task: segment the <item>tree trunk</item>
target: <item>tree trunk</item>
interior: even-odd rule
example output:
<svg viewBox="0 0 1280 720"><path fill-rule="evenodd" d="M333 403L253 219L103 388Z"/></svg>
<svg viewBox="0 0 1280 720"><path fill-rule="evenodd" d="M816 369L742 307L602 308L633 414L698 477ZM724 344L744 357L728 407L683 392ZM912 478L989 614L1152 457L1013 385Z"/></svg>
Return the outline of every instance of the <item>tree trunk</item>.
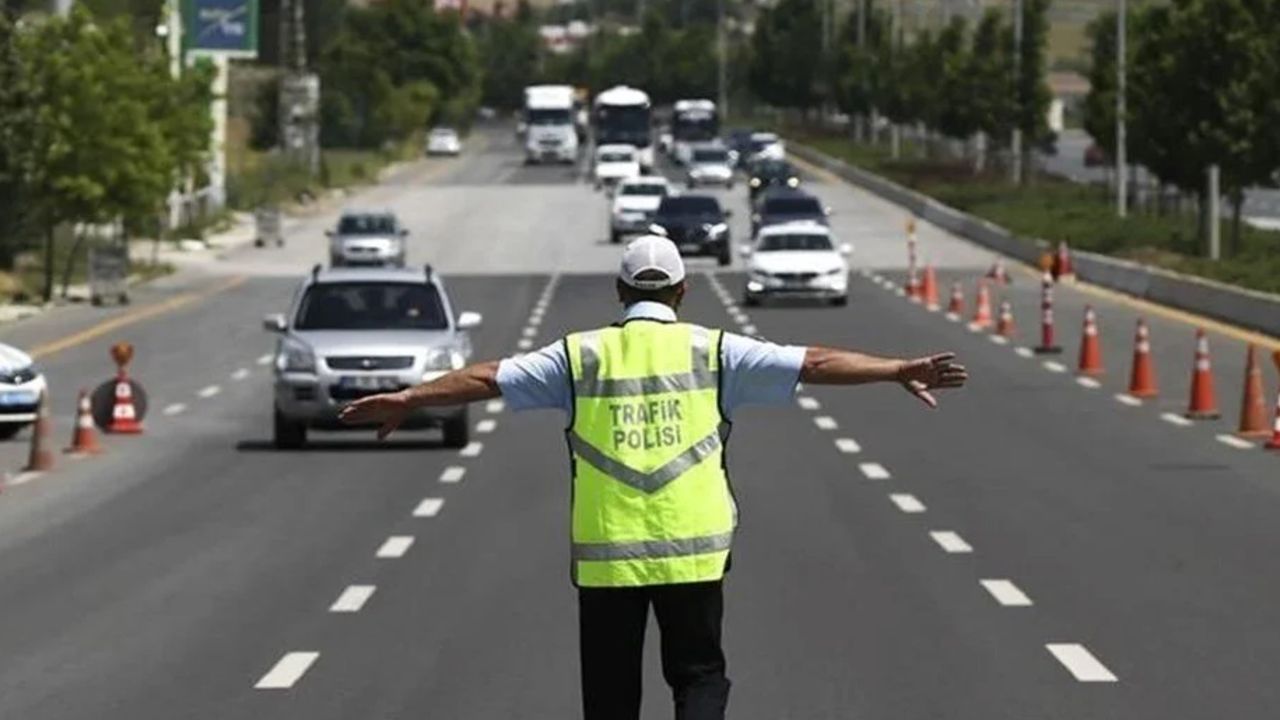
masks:
<svg viewBox="0 0 1280 720"><path fill-rule="evenodd" d="M46 304L52 300L54 288L54 272L55 224L48 221L45 228L45 246L44 250L42 299Z"/></svg>
<svg viewBox="0 0 1280 720"><path fill-rule="evenodd" d="M75 239L75 241L64 265L61 283L61 296L64 300L68 298L70 280L75 267L76 257L85 239L83 233L77 233Z"/></svg>

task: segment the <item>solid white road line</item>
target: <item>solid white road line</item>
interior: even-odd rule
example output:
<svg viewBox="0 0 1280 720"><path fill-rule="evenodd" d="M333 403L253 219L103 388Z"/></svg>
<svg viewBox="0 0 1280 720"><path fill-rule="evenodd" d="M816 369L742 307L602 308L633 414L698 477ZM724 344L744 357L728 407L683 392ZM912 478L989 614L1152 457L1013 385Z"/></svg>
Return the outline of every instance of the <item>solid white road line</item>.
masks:
<svg viewBox="0 0 1280 720"><path fill-rule="evenodd" d="M1101 383L1094 378L1086 376L1081 376L1076 378L1076 383L1082 387L1089 389L1096 389L1101 387Z"/></svg>
<svg viewBox="0 0 1280 720"><path fill-rule="evenodd" d="M265 365L270 364L274 357L274 354L266 354L259 356L256 360L257 365Z"/></svg>
<svg viewBox="0 0 1280 720"><path fill-rule="evenodd" d="M211 385L202 389L197 393L200 398L208 399L213 397L220 393L221 389L219 385Z"/></svg>
<svg viewBox="0 0 1280 720"><path fill-rule="evenodd" d="M1254 449L1254 444L1241 438L1228 434L1219 434L1216 437L1219 442L1238 449Z"/></svg>
<svg viewBox="0 0 1280 720"><path fill-rule="evenodd" d="M466 472L466 468L461 466L450 466L445 469L438 480L443 483L456 483L461 481Z"/></svg>
<svg viewBox="0 0 1280 720"><path fill-rule="evenodd" d="M1126 393L1117 393L1114 397L1116 401L1127 406L1134 407L1138 407L1143 405L1143 401L1139 398L1133 396Z"/></svg>
<svg viewBox="0 0 1280 720"><path fill-rule="evenodd" d="M241 381L245 379L249 376L250 372L247 368L240 368L231 373L231 379L235 381Z"/></svg>
<svg viewBox="0 0 1280 720"><path fill-rule="evenodd" d="M485 406L486 413L494 414L501 413L505 407L504 401L500 399L495 399L487 402Z"/></svg>
<svg viewBox="0 0 1280 720"><path fill-rule="evenodd" d="M974 550L960 535L952 531L931 531L930 536L945 552L953 554L964 553L970 553Z"/></svg>
<svg viewBox="0 0 1280 720"><path fill-rule="evenodd" d="M865 462L859 464L859 469L866 478L870 480L885 480L890 478L891 474L883 465L873 462Z"/></svg>
<svg viewBox="0 0 1280 720"><path fill-rule="evenodd" d="M1022 346L1015 348L1014 352L1021 357L1026 358L1030 358L1034 356L1034 351L1030 348Z"/></svg>
<svg viewBox="0 0 1280 720"><path fill-rule="evenodd" d="M485 419L477 422L475 429L477 433L489 433L493 432L497 424L496 420L490 419Z"/></svg>
<svg viewBox="0 0 1280 720"><path fill-rule="evenodd" d="M1190 426L1194 423L1189 419L1177 414L1171 412L1167 412L1160 415L1160 418L1165 421L1176 426L1185 427Z"/></svg>
<svg viewBox="0 0 1280 720"><path fill-rule="evenodd" d="M1117 677L1109 670L1081 644L1071 643L1050 643L1045 646L1054 657L1080 682L1118 682Z"/></svg>
<svg viewBox="0 0 1280 720"><path fill-rule="evenodd" d="M476 441L472 441L459 451L459 455L463 457L476 457L480 455L483 449L483 443Z"/></svg>
<svg viewBox="0 0 1280 720"><path fill-rule="evenodd" d="M805 410L816 410L820 408L820 404L817 399L807 396L799 396L797 399L797 403L799 407Z"/></svg>
<svg viewBox="0 0 1280 720"><path fill-rule="evenodd" d="M305 651L286 653L257 683L254 689L289 689L303 676L319 656L319 652Z"/></svg>
<svg viewBox="0 0 1280 720"><path fill-rule="evenodd" d="M1051 360L1047 360L1042 362L1042 365L1045 369L1051 372L1058 373L1064 373L1067 371L1067 367L1061 363Z"/></svg>
<svg viewBox="0 0 1280 720"><path fill-rule="evenodd" d="M855 454L861 451L860 445L853 438L839 438L834 441L840 452L848 454Z"/></svg>
<svg viewBox="0 0 1280 720"><path fill-rule="evenodd" d="M1006 579L984 579L979 582L993 597L1000 605L1008 607L1027 607L1033 604L1030 598L1012 582Z"/></svg>
<svg viewBox="0 0 1280 720"><path fill-rule="evenodd" d="M330 607L328 612L339 613L358 613L374 593L376 589L374 585L352 585L347 587Z"/></svg>
<svg viewBox="0 0 1280 720"><path fill-rule="evenodd" d="M827 416L819 416L814 418L814 423L819 429L826 430L832 430L836 429L838 425L834 418Z"/></svg>
<svg viewBox="0 0 1280 720"><path fill-rule="evenodd" d="M889 495L890 500L904 513L912 514L923 513L926 509L923 503L917 499L914 495L903 493L895 493Z"/></svg>
<svg viewBox="0 0 1280 720"><path fill-rule="evenodd" d="M168 405L162 410L162 414L166 416L172 416L184 412L187 406L182 403L173 403Z"/></svg>
<svg viewBox="0 0 1280 720"><path fill-rule="evenodd" d="M444 500L440 498L424 498L416 507L413 513L413 517L435 517L443 507Z"/></svg>
<svg viewBox="0 0 1280 720"><path fill-rule="evenodd" d="M403 557L414 543L414 537L410 536L389 536L379 548L376 553L376 557L385 559L398 558Z"/></svg>
<svg viewBox="0 0 1280 720"><path fill-rule="evenodd" d="M522 338L517 342L517 347L522 350L530 350L533 346L533 341L528 338Z"/></svg>
<svg viewBox="0 0 1280 720"><path fill-rule="evenodd" d="M753 336L757 335L758 331L757 326L750 324L744 324L741 328L742 333L747 336Z"/></svg>

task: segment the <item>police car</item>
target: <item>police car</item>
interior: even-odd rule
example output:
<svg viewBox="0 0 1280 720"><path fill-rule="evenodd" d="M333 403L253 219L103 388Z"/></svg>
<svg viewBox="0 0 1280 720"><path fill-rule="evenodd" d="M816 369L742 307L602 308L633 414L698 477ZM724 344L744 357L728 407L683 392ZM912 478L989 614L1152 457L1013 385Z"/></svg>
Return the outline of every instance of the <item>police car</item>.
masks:
<svg viewBox="0 0 1280 720"><path fill-rule="evenodd" d="M46 380L29 355L15 347L0 342L0 439L9 438L15 435L23 428L36 420L40 399L47 389Z"/></svg>

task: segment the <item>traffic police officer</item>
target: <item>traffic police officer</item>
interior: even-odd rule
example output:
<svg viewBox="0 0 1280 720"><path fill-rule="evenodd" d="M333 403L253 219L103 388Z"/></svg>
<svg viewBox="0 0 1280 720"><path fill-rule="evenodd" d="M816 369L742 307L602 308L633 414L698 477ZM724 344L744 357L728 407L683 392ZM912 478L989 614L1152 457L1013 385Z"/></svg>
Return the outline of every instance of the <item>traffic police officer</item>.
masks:
<svg viewBox="0 0 1280 720"><path fill-rule="evenodd" d="M345 408L341 417L349 423L379 423L379 437L386 437L415 407L460 404L503 396L511 409L560 408L572 418L567 436L573 459L572 576L578 589L583 703L585 720L638 720L640 712L642 645L650 606L661 630L663 674L672 690L678 720L718 720L724 717L729 688L721 646L722 580L727 569L737 513L725 469L723 427L740 404L788 402L799 380L814 384L857 384L880 381L896 382L930 406L937 405L929 389L963 386L967 373L948 353L911 360L889 359L823 347L782 346L677 321L676 313L685 294L685 268L677 248L665 237L645 236L631 242L624 251L616 289L625 314L614 326L574 333L539 351L511 359L474 365L405 391L363 398Z"/></svg>

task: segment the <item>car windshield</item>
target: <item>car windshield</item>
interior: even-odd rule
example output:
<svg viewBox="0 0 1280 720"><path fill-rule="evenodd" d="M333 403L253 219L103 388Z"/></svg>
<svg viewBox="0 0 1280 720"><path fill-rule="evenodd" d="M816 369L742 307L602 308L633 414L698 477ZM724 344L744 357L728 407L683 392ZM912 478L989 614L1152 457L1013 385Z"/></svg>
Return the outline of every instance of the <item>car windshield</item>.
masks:
<svg viewBox="0 0 1280 720"><path fill-rule="evenodd" d="M600 153L599 158L600 162L629 162L633 160L633 154L625 151L609 151Z"/></svg>
<svg viewBox="0 0 1280 720"><path fill-rule="evenodd" d="M448 321L438 289L433 284L398 282L344 282L315 284L308 289L299 307L295 328L300 331L311 330L444 330L448 328Z"/></svg>
<svg viewBox="0 0 1280 720"><path fill-rule="evenodd" d="M525 111L528 124L536 126L553 125L566 125L572 122L571 110L567 109L529 109Z"/></svg>
<svg viewBox="0 0 1280 720"><path fill-rule="evenodd" d="M809 233L798 233L794 234L786 234L768 235L761 238L758 248L759 252L782 251L829 251L833 249L830 239L827 235Z"/></svg>
<svg viewBox="0 0 1280 720"><path fill-rule="evenodd" d="M720 215L720 206L715 198L706 196L682 196L678 197L669 197L663 200L658 213L666 216L697 215Z"/></svg>
<svg viewBox="0 0 1280 720"><path fill-rule="evenodd" d="M727 151L719 149L705 149L701 150L695 150L693 154L693 162L714 164L719 163L727 163L728 159Z"/></svg>
<svg viewBox="0 0 1280 720"><path fill-rule="evenodd" d="M777 141L777 136L755 136L750 139L752 151L760 151L771 145L775 144Z"/></svg>
<svg viewBox="0 0 1280 720"><path fill-rule="evenodd" d="M791 166L784 162L772 161L758 164L755 169L754 175L761 178L774 179L794 176Z"/></svg>
<svg viewBox="0 0 1280 720"><path fill-rule="evenodd" d="M338 225L338 233L342 235L376 235L393 234L397 231L395 218L388 215L346 215L341 218Z"/></svg>
<svg viewBox="0 0 1280 720"><path fill-rule="evenodd" d="M431 136L435 138L453 138L457 133L451 129L435 129L431 131Z"/></svg>
<svg viewBox="0 0 1280 720"><path fill-rule="evenodd" d="M622 186L620 190L620 195L639 196L663 196L667 194L667 189L665 185L654 183L645 183L643 184L630 184Z"/></svg>
<svg viewBox="0 0 1280 720"><path fill-rule="evenodd" d="M815 198L795 197L793 198L771 198L766 201L763 209L765 214L800 215L822 215L822 208Z"/></svg>

